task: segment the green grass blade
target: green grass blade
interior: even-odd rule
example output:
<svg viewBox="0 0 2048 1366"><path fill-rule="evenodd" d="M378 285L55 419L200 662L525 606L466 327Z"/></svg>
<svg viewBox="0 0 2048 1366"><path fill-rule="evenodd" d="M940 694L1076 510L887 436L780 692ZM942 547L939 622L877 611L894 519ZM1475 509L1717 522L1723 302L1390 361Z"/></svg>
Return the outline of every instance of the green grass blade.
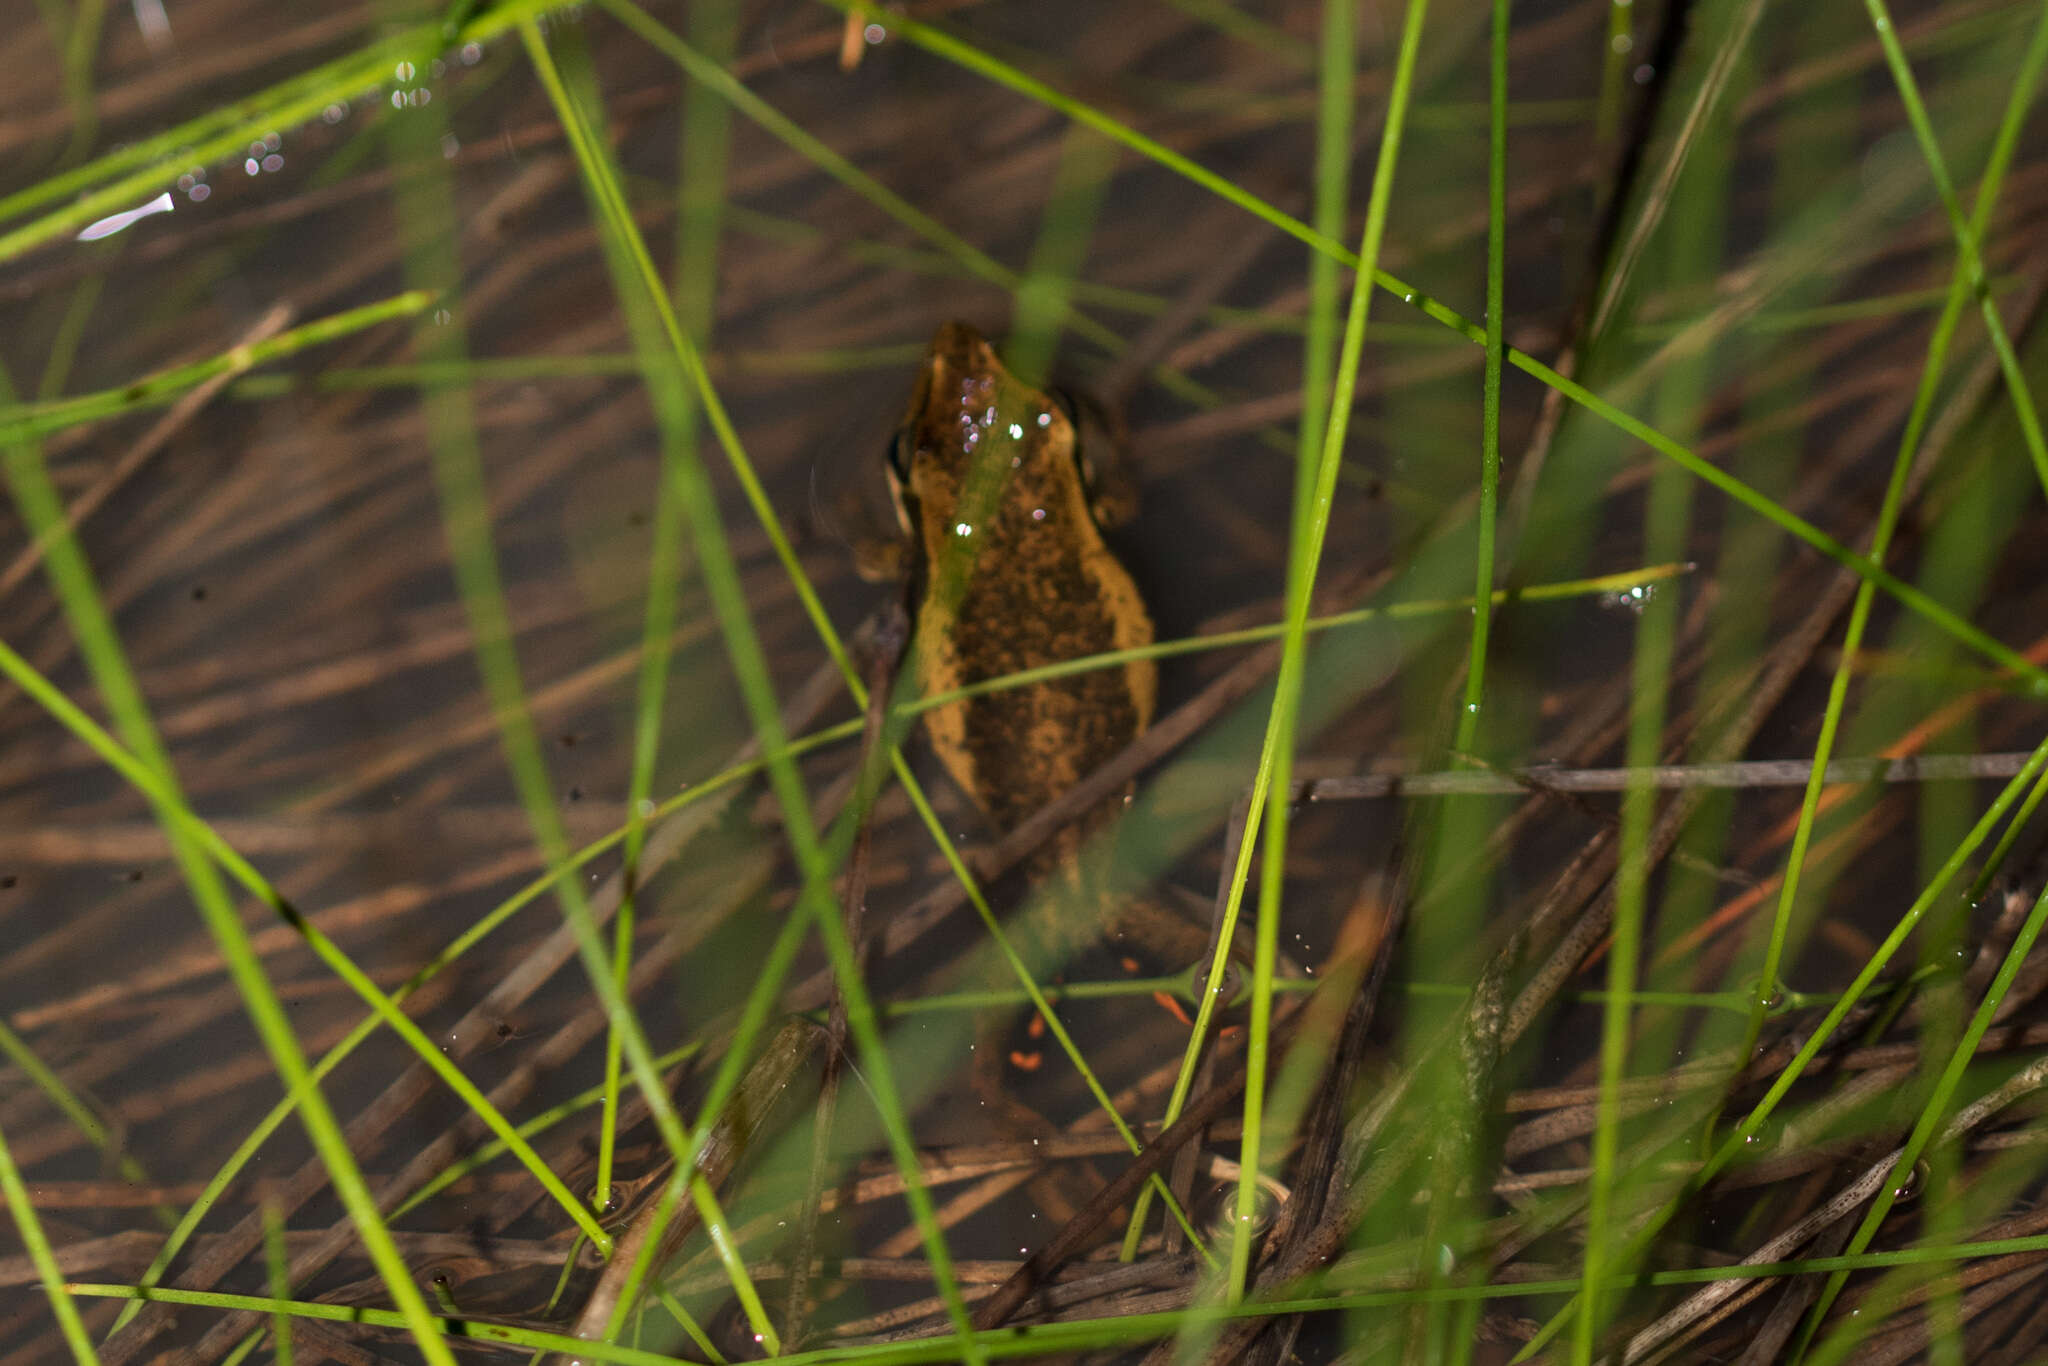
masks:
<svg viewBox="0 0 2048 1366"><path fill-rule="evenodd" d="M54 1250L34 1209L32 1200L4 1134L0 1132L0 1195L4 1197L19 1238L45 1292L64 1340L75 1362L96 1363L98 1358L64 1278Z"/></svg>
<svg viewBox="0 0 2048 1366"><path fill-rule="evenodd" d="M287 330L262 342L237 347L199 362L160 371L115 389L63 399L0 407L0 443L31 441L81 424L168 404L217 376L242 372L395 319L414 318L433 305L436 296L429 291L416 290Z"/></svg>

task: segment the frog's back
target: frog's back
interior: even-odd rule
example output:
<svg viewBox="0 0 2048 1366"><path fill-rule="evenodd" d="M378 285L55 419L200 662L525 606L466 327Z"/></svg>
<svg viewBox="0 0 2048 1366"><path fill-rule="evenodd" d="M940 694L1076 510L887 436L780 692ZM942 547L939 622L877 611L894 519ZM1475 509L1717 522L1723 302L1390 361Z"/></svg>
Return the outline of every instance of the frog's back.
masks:
<svg viewBox="0 0 2048 1366"><path fill-rule="evenodd" d="M1131 576L1107 545L1094 520L1076 456L1072 423L1056 404L1010 378L974 331L954 323L936 336L903 436L914 444L909 481L927 576L965 539L974 545L973 570L953 604L929 582L915 586L920 684L930 694L1095 653L1140 648L1153 640L1152 622ZM1156 696L1156 666L1148 659L980 696L936 710L926 718L935 747L951 773L1002 829L1013 827L1129 745L1150 723ZM989 509L960 536L973 514L962 508L962 490L979 454L1008 458Z"/></svg>

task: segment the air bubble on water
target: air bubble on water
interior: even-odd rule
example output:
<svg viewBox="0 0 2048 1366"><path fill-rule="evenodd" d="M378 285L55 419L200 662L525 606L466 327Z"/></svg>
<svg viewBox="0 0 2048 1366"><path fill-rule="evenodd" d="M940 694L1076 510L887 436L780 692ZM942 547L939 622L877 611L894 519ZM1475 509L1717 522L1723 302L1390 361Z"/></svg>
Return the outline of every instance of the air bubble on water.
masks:
<svg viewBox="0 0 2048 1366"><path fill-rule="evenodd" d="M441 153L445 159L453 159L459 154L460 146L458 138L452 132L443 134L440 145Z"/></svg>
<svg viewBox="0 0 2048 1366"><path fill-rule="evenodd" d="M1008 426L1009 435L1013 440L1022 438L1024 434L1024 430L1021 424L1013 423Z"/></svg>
<svg viewBox="0 0 2048 1366"><path fill-rule="evenodd" d="M1613 37L1611 45L1614 52L1618 54L1626 54L1632 50L1633 42L1631 35L1625 34L1618 34Z"/></svg>
<svg viewBox="0 0 2048 1366"><path fill-rule="evenodd" d="M348 113L348 107L338 101L327 105L323 110L321 116L324 122L330 125L338 124Z"/></svg>
<svg viewBox="0 0 2048 1366"><path fill-rule="evenodd" d="M416 73L416 69L411 62L402 60L394 67L394 75L396 80L402 83L411 81Z"/></svg>
<svg viewBox="0 0 2048 1366"><path fill-rule="evenodd" d="M878 24L870 23L863 30L863 39L870 45L878 45L886 39L887 35L885 28Z"/></svg>
<svg viewBox="0 0 2048 1366"><path fill-rule="evenodd" d="M466 65L474 65L481 59L482 51L480 44L473 41L463 45L459 52L460 60Z"/></svg>
<svg viewBox="0 0 2048 1366"><path fill-rule="evenodd" d="M1602 606L1610 610L1619 611L1639 616L1654 598L1656 594L1656 586L1651 584L1638 584L1625 589L1603 593L1598 600Z"/></svg>
<svg viewBox="0 0 2048 1366"><path fill-rule="evenodd" d="M272 153L262 158L261 167L265 172L274 173L280 171L284 163L282 156L276 153Z"/></svg>

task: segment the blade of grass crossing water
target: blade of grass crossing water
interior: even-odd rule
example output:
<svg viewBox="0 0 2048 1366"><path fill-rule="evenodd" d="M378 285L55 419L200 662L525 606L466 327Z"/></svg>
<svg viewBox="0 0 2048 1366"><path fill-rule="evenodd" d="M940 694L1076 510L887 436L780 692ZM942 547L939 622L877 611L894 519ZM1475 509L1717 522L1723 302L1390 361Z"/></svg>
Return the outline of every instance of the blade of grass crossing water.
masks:
<svg viewBox="0 0 2048 1366"><path fill-rule="evenodd" d="M151 801L188 888L221 953L250 1018L286 1085L294 1088L307 1080L307 1066L282 1005L273 991L215 867L173 812L190 814L84 554L66 527L63 508L35 442L16 441L0 444L6 479L22 521L46 546L44 566L96 686L130 750L161 784L162 796ZM454 1363L378 1211L330 1107L316 1087L307 1086L301 1113L307 1132L375 1267L428 1360L438 1366ZM0 403L15 400L10 380L0 372Z"/></svg>
<svg viewBox="0 0 2048 1366"><path fill-rule="evenodd" d="M1602 1011L1597 1094L1583 1268L1588 1290L1575 1324L1573 1359L1590 1364L1608 1317L1602 1286L1630 1279L1637 1267L1618 1256L1618 1235L1652 1191L1662 1196L1657 1163L1624 1154L1622 1090L1633 1052L1637 1074L1657 1075L1670 1067L1676 1020L1637 1016L1645 924L1649 915L1650 845L1659 794L1646 787L1631 787L1623 796L1607 986ZM1638 253L1650 242L1649 222L1664 222L1654 274L1665 289L1678 294L1714 281L1721 271L1731 168L1721 98L1753 33L1759 7L1751 0L1703 4L1692 16L1693 31L1708 41L1672 75L1673 84L1692 86L1681 127L1642 207L1635 246ZM1637 770L1661 761L1680 617L1676 594L1661 592L1642 603L1635 640L1629 701L1627 765ZM1658 429L1695 436L1712 394L1713 341L1674 360L1658 378L1654 399ZM1645 551L1675 558L1684 554L1696 485L1676 466L1661 463L1653 469L1643 531ZM1603 284L1602 301L1612 304L1627 292L1619 278ZM1626 272L1634 258L1625 251L1617 256L1616 273Z"/></svg>
<svg viewBox="0 0 2048 1366"><path fill-rule="evenodd" d="M281 1303L290 1299L289 1253L287 1248L285 1220L274 1203L266 1201L263 1207L265 1269L271 1296ZM273 1315L271 1331L275 1366L293 1366L292 1317L281 1310Z"/></svg>
<svg viewBox="0 0 2048 1366"><path fill-rule="evenodd" d="M1466 686L1453 740L1453 763L1463 765L1477 755L1479 726L1482 718L1492 614L1500 477L1500 407L1504 360L1506 188L1510 0L1494 0L1489 44L1488 233L1487 237L1485 339L1481 421L1480 482L1476 534L1474 611L1466 664ZM1469 1192L1476 1184L1467 1175L1475 1154L1469 1151L1469 1125L1448 1132L1448 1142L1457 1149L1434 1169L1440 1174L1431 1214L1458 1221L1474 1218ZM1479 1301L1452 1302L1430 1316L1431 1337L1445 1344L1452 1361L1469 1361L1475 1347ZM1491 879L1472 885L1469 907L1483 913ZM1454 842L1465 834L1446 819L1446 832ZM1455 1325L1442 1322L1454 1315Z"/></svg>
<svg viewBox="0 0 2048 1366"><path fill-rule="evenodd" d="M0 443L31 440L92 421L121 416L145 407L165 405L217 376L236 373L297 354L311 347L342 338L387 321L417 317L435 302L432 292L416 290L310 322L254 344L235 347L200 362L163 370L116 388L63 399L0 407Z"/></svg>
<svg viewBox="0 0 2048 1366"><path fill-rule="evenodd" d="M1313 215L1316 231L1333 237L1342 235L1346 223L1352 150L1352 92L1358 48L1354 4L1349 0L1324 0L1318 68L1317 145ZM1337 262L1324 253L1309 253L1307 316L1303 352L1302 415L1297 434L1292 538L1299 538L1310 514L1315 487L1316 463L1325 424L1339 338L1340 285ZM1292 1134L1320 1078L1324 1060L1319 1049L1303 1047L1291 1053L1273 1087L1268 1114L1277 1135ZM1146 1222L1151 1193L1149 1188L1137 1199L1120 1255L1124 1261L1135 1259ZM1170 1124L1178 1117L1194 1075L1191 1057L1185 1056L1163 1122Z"/></svg>
<svg viewBox="0 0 2048 1366"><path fill-rule="evenodd" d="M1427 0L1410 0L1406 10L1359 252L1364 269L1354 283L1305 537L1294 542L1289 560L1287 625L1271 718L1247 817L1247 828L1257 828L1264 802L1263 858L1255 946L1240 1173L1226 1292L1227 1303L1239 1303L1245 1293L1257 1204L1272 996L1289 818L1293 751L1306 656L1306 621L1325 539L1361 361L1371 289L1368 279L1382 242L1421 35L1428 8ZM1226 948L1235 939L1234 910L1242 895L1234 888L1218 940ZM1221 963L1211 965L1211 981L1222 981ZM1246 872L1241 856L1237 874Z"/></svg>
<svg viewBox="0 0 2048 1366"><path fill-rule="evenodd" d="M98 1357L64 1278L53 1247L35 1212L33 1200L16 1164L4 1133L0 1133L0 1195L4 1197L21 1243L49 1301L53 1317L74 1360L81 1363L97 1363Z"/></svg>
<svg viewBox="0 0 2048 1366"><path fill-rule="evenodd" d="M663 726L672 637L682 569L683 504L678 494L680 460L694 457L698 416L694 389L687 384L642 287L630 244L603 230L599 237L661 438L661 462L651 522L639 668L636 687L622 876L625 890L613 924L613 976L622 997L629 981L646 817ZM574 100L583 127L604 127L603 101L579 23L555 27L551 47L561 74L565 99ZM593 1192L598 1200L606 1199L611 1186L623 1049L617 1030L608 1030L604 1065L605 1095ZM683 269L694 274L686 293L695 300L709 298L717 223L710 219L711 240L681 257ZM709 190L722 199L722 147L708 150L703 168L692 158L685 162L684 177L701 176L707 168L720 179ZM620 172L604 140L577 139L576 150L604 160L606 174L616 180ZM704 347L708 310L700 304L690 321L692 342ZM727 9L722 5L697 5L692 13ZM703 225L699 217L684 220L692 228ZM745 1040L731 1052L745 1056ZM588 195L592 178L582 179Z"/></svg>

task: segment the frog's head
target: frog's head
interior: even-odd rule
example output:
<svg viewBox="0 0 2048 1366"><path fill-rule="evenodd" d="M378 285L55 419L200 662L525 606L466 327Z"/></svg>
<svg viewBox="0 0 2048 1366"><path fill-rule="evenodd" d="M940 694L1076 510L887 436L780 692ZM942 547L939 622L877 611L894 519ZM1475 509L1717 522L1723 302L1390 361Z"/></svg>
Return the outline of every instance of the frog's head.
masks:
<svg viewBox="0 0 2048 1366"><path fill-rule="evenodd" d="M1068 414L1057 402L1015 380L980 333L965 323L951 322L937 329L918 373L911 400L889 451L888 477L898 516L905 534L934 554L957 520L968 474L1000 414L1011 430L997 433L994 440L1014 442L1012 468L1039 469L1048 460L1072 462L1075 432Z"/></svg>

